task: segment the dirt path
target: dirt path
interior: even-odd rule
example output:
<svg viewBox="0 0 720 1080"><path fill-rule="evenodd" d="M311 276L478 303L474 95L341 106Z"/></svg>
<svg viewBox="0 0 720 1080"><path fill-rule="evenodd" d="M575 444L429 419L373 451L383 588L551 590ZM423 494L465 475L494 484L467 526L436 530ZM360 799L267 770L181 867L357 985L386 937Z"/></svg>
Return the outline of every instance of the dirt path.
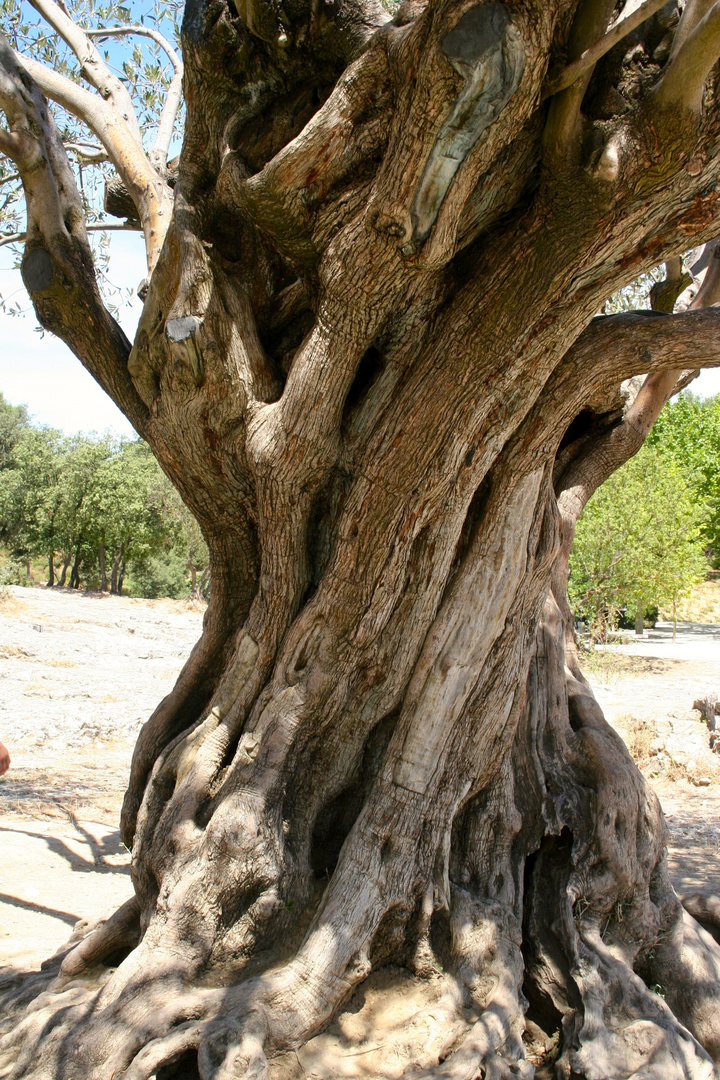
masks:
<svg viewBox="0 0 720 1080"><path fill-rule="evenodd" d="M0 736L12 754L12 768L0 781L0 966L33 968L62 945L79 918L94 919L123 902L131 893L128 852L121 846L117 825L133 747L139 728L171 686L201 631L203 607L171 601L148 601L47 590L14 588L8 601L0 605Z"/></svg>
<svg viewBox="0 0 720 1080"><path fill-rule="evenodd" d="M708 730L692 707L694 699L713 694L720 700L720 625L678 624L677 640L673 642L671 625L662 623L639 638L631 634L625 644L594 658L591 683L606 716L621 734L660 798L668 825L670 867L678 894L706 888L720 895L720 755L709 752Z"/></svg>
<svg viewBox="0 0 720 1080"><path fill-rule="evenodd" d="M0 781L0 967L31 969L62 945L80 917L92 919L118 906L130 893L129 856L120 843L117 825L132 749L139 728L168 690L201 631L202 608L171 601L146 601L17 587L0 607L0 738L10 746L13 767ZM593 684L607 715L633 748L661 798L669 824L671 864L679 892L707 886L720 893L720 759L707 749L707 730L691 711L693 698L720 687L720 628L686 625L673 645L669 631L660 629L614 653L593 657Z"/></svg>

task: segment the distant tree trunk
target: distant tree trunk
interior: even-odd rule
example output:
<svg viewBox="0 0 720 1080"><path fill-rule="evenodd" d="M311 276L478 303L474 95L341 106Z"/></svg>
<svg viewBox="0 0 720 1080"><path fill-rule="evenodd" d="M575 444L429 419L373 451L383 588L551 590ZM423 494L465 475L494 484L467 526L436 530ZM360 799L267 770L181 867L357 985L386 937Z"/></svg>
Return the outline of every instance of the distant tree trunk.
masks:
<svg viewBox="0 0 720 1080"><path fill-rule="evenodd" d="M67 571L69 567L72 560L72 553L66 555L62 565L62 569L58 583L59 587L64 587L66 581Z"/></svg>
<svg viewBox="0 0 720 1080"><path fill-rule="evenodd" d="M197 589L197 571L192 560L188 560L186 565L191 575L191 590L190 594L191 598L196 599L198 598Z"/></svg>
<svg viewBox="0 0 720 1080"><path fill-rule="evenodd" d="M122 595L123 586L126 567L124 557L121 561L117 581L117 594Z"/></svg>
<svg viewBox="0 0 720 1080"><path fill-rule="evenodd" d="M638 605L636 612L635 623L635 634L642 637L644 630L644 621L643 612L642 608Z"/></svg>
<svg viewBox="0 0 720 1080"><path fill-rule="evenodd" d="M117 555L114 560L111 568L110 589L111 594L119 595L122 585L121 567L123 566L125 545L123 542Z"/></svg>
<svg viewBox="0 0 720 1080"><path fill-rule="evenodd" d="M100 587L101 591L106 592L108 591L108 582L106 570L106 554L105 545L101 543L99 547L98 556L98 560L100 575Z"/></svg>
<svg viewBox="0 0 720 1080"><path fill-rule="evenodd" d="M26 558L26 577L29 582L33 582L34 580L32 569L31 560L30 558Z"/></svg>
<svg viewBox="0 0 720 1080"><path fill-rule="evenodd" d="M78 543L71 573L70 587L74 589L79 589L80 585L80 569L82 561L81 544Z"/></svg>
<svg viewBox="0 0 720 1080"><path fill-rule="evenodd" d="M54 559L54 554L52 551L48 556L48 576L47 587L54 587L55 582Z"/></svg>

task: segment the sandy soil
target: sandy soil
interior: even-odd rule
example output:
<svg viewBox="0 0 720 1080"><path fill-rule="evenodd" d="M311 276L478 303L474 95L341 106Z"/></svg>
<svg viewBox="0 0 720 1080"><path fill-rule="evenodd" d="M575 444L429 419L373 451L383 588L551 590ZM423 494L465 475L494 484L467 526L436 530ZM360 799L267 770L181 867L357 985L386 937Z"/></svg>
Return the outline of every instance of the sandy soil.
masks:
<svg viewBox="0 0 720 1080"><path fill-rule="evenodd" d="M0 738L11 750L12 768L0 781L0 965L32 969L61 946L80 917L94 919L120 905L131 893L128 852L121 846L117 824L133 747L139 728L171 686L201 631L203 606L173 601L149 601L40 589L12 588L8 599L0 604Z"/></svg>
<svg viewBox="0 0 720 1080"><path fill-rule="evenodd" d="M0 781L0 967L32 969L64 943L79 918L95 918L116 907L130 894L129 856L120 843L117 824L132 748L138 729L169 688L201 630L202 607L170 601L146 601L16 587L0 606L0 737L12 752L12 768ZM701 627L682 624L674 644L668 627L653 631L623 647L618 661L610 650L593 676L593 685L608 716L632 746L643 739L643 768L659 792L668 820L672 867L679 892L707 886L720 893L720 757L707 749L707 731L691 708L694 699L720 688L720 626Z"/></svg>
<svg viewBox="0 0 720 1080"><path fill-rule="evenodd" d="M673 642L671 624L660 622L654 630L646 630L641 639L630 633L624 645L607 650L607 669L589 676L607 718L622 735L659 796L668 823L670 866L678 894L704 889L720 893L720 755L709 751L707 727L692 708L693 700L713 695L720 701L720 625L678 623L677 640ZM647 731L646 746L641 743Z"/></svg>

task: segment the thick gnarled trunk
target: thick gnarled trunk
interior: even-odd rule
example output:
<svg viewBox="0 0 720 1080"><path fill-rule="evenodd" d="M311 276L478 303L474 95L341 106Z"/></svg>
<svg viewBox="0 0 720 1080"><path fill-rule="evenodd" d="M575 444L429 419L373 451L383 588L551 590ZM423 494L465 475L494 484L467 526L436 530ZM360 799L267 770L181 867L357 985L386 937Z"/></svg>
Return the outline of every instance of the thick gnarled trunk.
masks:
<svg viewBox="0 0 720 1080"><path fill-rule="evenodd" d="M475 1077L481 1072L531 1074L522 1038L528 1022L558 1042L562 1075L619 1076L657 1067L661 1076L712 1076L714 1067L703 1046L717 1056L720 954L694 923L683 929L683 912L667 878L662 813L618 737L609 729L564 644L572 636L549 586L565 558L550 455L544 466L537 447L547 443L530 420L509 443L479 489L466 503L400 531L373 589L356 553L354 576L338 570L384 526L372 509L357 517L350 488L334 522L354 543L333 545L316 589L299 604L284 633L258 620L254 637L229 614L220 587L214 590L205 632L179 686L145 730L160 729L151 773L140 769L141 742L125 810L125 839L132 844L136 898L65 954L55 983L12 1033L19 1077L128 1076L136 1080L162 1075L217 1077L287 1075L287 1057L322 1029L361 983L388 963L411 971L426 1002L408 1025L404 1060L373 1058L377 1076ZM207 704L192 704L193 680L206 681L213 671L216 690ZM714 976L697 986L698 970Z"/></svg>

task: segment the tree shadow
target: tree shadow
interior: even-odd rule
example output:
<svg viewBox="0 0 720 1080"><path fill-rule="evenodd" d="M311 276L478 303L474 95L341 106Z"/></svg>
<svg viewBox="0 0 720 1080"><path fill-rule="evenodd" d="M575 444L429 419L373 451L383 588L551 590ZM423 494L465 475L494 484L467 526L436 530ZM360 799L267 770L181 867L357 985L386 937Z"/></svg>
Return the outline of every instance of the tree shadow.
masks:
<svg viewBox="0 0 720 1080"><path fill-rule="evenodd" d="M58 855L66 861L72 871L79 872L97 871L103 873L115 873L130 874L130 864L117 865L107 861L109 857L116 857L124 852L119 830L115 830L99 842L78 819L74 813L56 802L63 811L74 828L91 850L92 860L86 858L74 851L61 837L51 836L41 832L29 831L0 826L0 832L14 833L42 840L53 853Z"/></svg>
<svg viewBox="0 0 720 1080"><path fill-rule="evenodd" d="M70 926L74 926L81 918L79 915L66 912L33 902L24 900L5 893L0 893L0 903L7 904L28 911L32 911L41 914L47 915L65 922Z"/></svg>

